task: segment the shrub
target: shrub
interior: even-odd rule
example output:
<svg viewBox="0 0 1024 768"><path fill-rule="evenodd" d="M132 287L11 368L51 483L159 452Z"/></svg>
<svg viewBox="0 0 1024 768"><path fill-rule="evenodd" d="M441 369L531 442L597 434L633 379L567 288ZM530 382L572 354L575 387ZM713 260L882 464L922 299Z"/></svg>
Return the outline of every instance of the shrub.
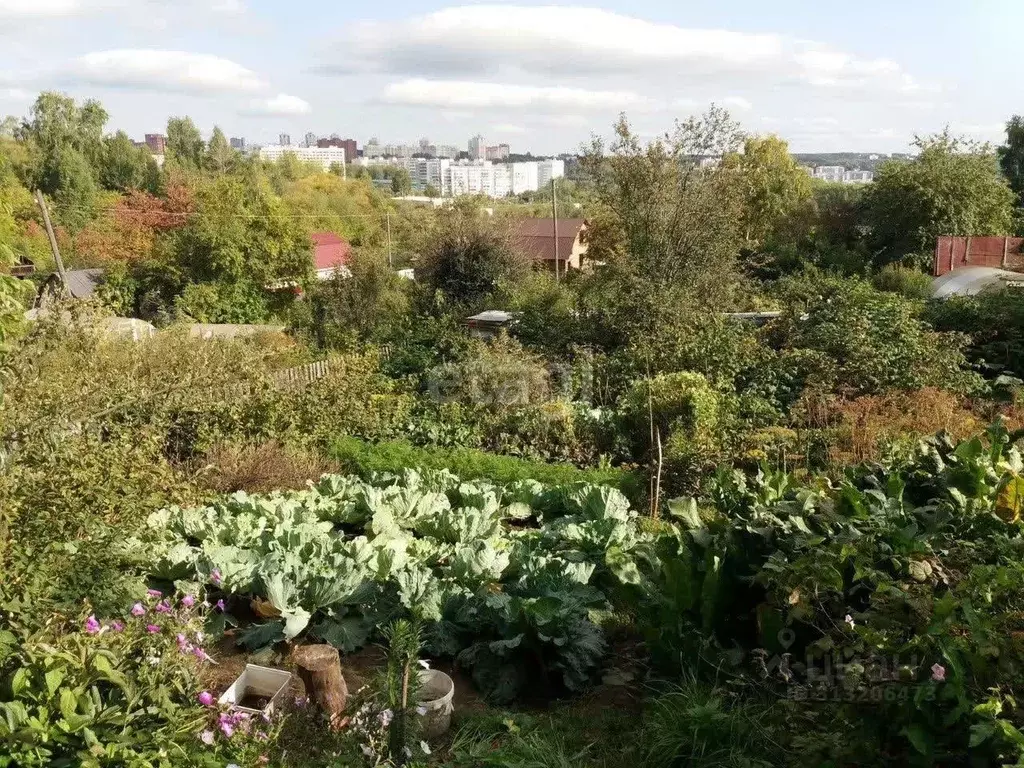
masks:
<svg viewBox="0 0 1024 768"><path fill-rule="evenodd" d="M878 290L898 294L910 299L916 299L921 300L930 298L932 294L932 277L920 270L895 264L891 264L884 267L872 277L872 283Z"/></svg>
<svg viewBox="0 0 1024 768"><path fill-rule="evenodd" d="M977 375L965 370L966 362L963 352L967 337L957 334L936 332L919 318L921 305L897 295L881 292L860 280L827 280L818 284L818 294L807 296L805 308L794 302L783 318L769 329L768 335L780 348L816 350L831 361L837 387L859 394L872 394L891 389L913 389L932 385L963 394L977 392L983 384Z"/></svg>
<svg viewBox="0 0 1024 768"><path fill-rule="evenodd" d="M930 303L925 310L924 316L937 330L967 334L971 340L965 352L969 359L990 375L1005 373L1024 379L1024 293L1014 290L1005 290L968 297L954 297Z"/></svg>
<svg viewBox="0 0 1024 768"><path fill-rule="evenodd" d="M680 372L656 376L651 379L638 381L624 397L620 410L634 444L644 450L652 447L651 436L655 429L660 430L662 442L678 432L681 440L702 444L712 442L719 426L720 397L710 386L707 379L699 373Z"/></svg>
<svg viewBox="0 0 1024 768"><path fill-rule="evenodd" d="M526 479L532 479L545 484L558 484L585 482L616 487L633 500L640 498L643 482L633 474L622 469L608 468L581 469L567 464L553 464L497 455L478 450L461 448L448 449L416 447L405 441L392 441L373 444L351 437L340 437L332 443L331 454L345 470L367 477L373 472L397 472L406 468L447 469L467 479L485 478L497 484L506 484Z"/></svg>

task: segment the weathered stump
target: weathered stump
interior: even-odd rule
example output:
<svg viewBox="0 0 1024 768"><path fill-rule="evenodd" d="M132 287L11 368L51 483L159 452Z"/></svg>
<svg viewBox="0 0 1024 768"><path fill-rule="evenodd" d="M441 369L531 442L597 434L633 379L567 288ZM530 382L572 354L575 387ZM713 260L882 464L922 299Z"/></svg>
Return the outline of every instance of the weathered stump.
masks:
<svg viewBox="0 0 1024 768"><path fill-rule="evenodd" d="M293 653L297 668L298 674L305 687L307 698L328 715L333 726L338 723L345 708L348 693L346 683L342 674L339 650L329 644L300 646Z"/></svg>

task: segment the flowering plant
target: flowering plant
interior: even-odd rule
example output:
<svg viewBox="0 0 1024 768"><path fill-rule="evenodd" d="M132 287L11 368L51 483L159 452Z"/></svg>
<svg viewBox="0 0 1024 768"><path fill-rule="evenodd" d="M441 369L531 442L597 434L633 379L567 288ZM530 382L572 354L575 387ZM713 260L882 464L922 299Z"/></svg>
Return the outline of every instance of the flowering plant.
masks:
<svg viewBox="0 0 1024 768"><path fill-rule="evenodd" d="M202 611L195 602L157 594L126 608L122 617L101 619L87 606L80 618L70 624L56 616L39 631L19 639L10 686L11 698L0 702L0 752L21 766L50 765L61 761L77 765L126 764L174 765L189 749L206 716L196 698L197 678L201 666L209 659L202 647Z"/></svg>

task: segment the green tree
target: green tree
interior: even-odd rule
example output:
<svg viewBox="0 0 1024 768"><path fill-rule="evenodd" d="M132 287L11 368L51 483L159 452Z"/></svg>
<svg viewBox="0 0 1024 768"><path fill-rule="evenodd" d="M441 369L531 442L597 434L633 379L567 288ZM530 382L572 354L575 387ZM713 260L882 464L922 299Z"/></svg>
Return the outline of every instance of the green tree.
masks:
<svg viewBox="0 0 1024 768"><path fill-rule="evenodd" d="M145 147L137 147L125 132L119 130L115 135L106 137L103 142L103 154L99 169L99 182L106 189L124 192L132 190L142 190L155 191L152 186L154 181L159 175L155 161Z"/></svg>
<svg viewBox="0 0 1024 768"><path fill-rule="evenodd" d="M1018 200L1018 206L1024 206L1024 117L1015 114L1006 124L1006 143L997 150L1001 168Z"/></svg>
<svg viewBox="0 0 1024 768"><path fill-rule="evenodd" d="M197 170L201 168L205 149L205 145L199 130L189 117L173 117L168 120L167 129L166 157L186 169Z"/></svg>
<svg viewBox="0 0 1024 768"><path fill-rule="evenodd" d="M222 174L229 169L234 153L224 133L219 127L215 127L207 148L204 167Z"/></svg>
<svg viewBox="0 0 1024 768"><path fill-rule="evenodd" d="M774 236L786 220L809 202L812 196L812 180L790 154L788 144L777 136L749 137L745 142L743 154L730 156L727 160L728 165L737 169L741 176L744 213L743 217L745 234L748 245L755 247L762 244Z"/></svg>
<svg viewBox="0 0 1024 768"><path fill-rule="evenodd" d="M60 223L73 231L81 230L93 217L97 187L93 174L93 169L83 153L73 148L68 147L58 150L46 160L50 171L48 175L50 187L55 190L53 197L56 207L56 217Z"/></svg>
<svg viewBox="0 0 1024 768"><path fill-rule="evenodd" d="M443 295L446 300L458 305L460 310L478 307L501 286L515 283L528 274L530 267L528 260L513 247L511 235L506 222L484 215L472 200L437 211L431 232L427 234L422 267L423 280L431 296Z"/></svg>
<svg viewBox="0 0 1024 768"><path fill-rule="evenodd" d="M91 100L84 102L80 108L72 98L60 93L49 91L40 94L32 106L28 120L23 124L21 134L39 148L39 163L32 173L31 185L39 188L51 195L62 193L65 198L72 199L85 196L84 190L88 187L80 171L85 167L92 181L96 179L103 155L103 131L108 115L99 102ZM77 188L62 190L61 184L72 178ZM77 159L84 159L84 167Z"/></svg>
<svg viewBox="0 0 1024 768"><path fill-rule="evenodd" d="M362 249L355 252L348 266L349 271L312 287L308 296L311 312L310 332L319 346L326 348L343 348L355 342L382 341L393 338L408 311L407 281L397 275L388 265L386 255L377 251Z"/></svg>
<svg viewBox="0 0 1024 768"><path fill-rule="evenodd" d="M914 140L920 154L912 161L890 161L881 165L866 195L866 219L872 230L872 241L882 263L897 261L909 255L918 255L918 262L927 262L937 237L945 235L1007 235L1013 231L1014 195L1000 169L991 146L953 137L948 130L940 134Z"/></svg>
<svg viewBox="0 0 1024 768"><path fill-rule="evenodd" d="M396 167L391 177L393 194L397 196L410 194L412 190L411 176L406 168L400 168Z"/></svg>
<svg viewBox="0 0 1024 768"><path fill-rule="evenodd" d="M736 275L736 261L742 242L742 200L736 174L724 166L702 167L700 158L723 156L738 149L741 133L726 111L714 107L704 117L677 123L673 133L643 145L623 115L615 127L615 140L607 149L601 139L595 139L582 158L583 170L594 185L596 203L588 255L598 262L605 262L625 276L639 281L631 290L650 292L673 286L708 301L715 301Z"/></svg>

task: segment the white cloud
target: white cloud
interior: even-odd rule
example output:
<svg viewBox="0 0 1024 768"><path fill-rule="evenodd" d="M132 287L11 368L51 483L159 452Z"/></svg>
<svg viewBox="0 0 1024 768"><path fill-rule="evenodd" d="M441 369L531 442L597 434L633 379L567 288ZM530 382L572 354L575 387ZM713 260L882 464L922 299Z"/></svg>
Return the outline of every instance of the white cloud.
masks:
<svg viewBox="0 0 1024 768"><path fill-rule="evenodd" d="M737 111L749 111L753 109L753 104L745 98L736 96L731 96L721 99L721 105L729 109Z"/></svg>
<svg viewBox="0 0 1024 768"><path fill-rule="evenodd" d="M150 17L165 11L213 12L217 14L236 15L245 12L244 0L149 0L143 3L136 0L0 0L0 19L19 20L59 20L116 11L122 13L136 11L140 15Z"/></svg>
<svg viewBox="0 0 1024 768"><path fill-rule="evenodd" d="M242 114L256 116L278 116L282 117L304 115L311 112L311 104L298 97L282 93L266 99L258 99L251 102L247 109L242 110Z"/></svg>
<svg viewBox="0 0 1024 768"><path fill-rule="evenodd" d="M143 50L117 50L89 53L75 60L68 74L71 79L100 86L134 88L148 90L188 92L242 92L262 90L267 84L252 71L230 60L211 55L185 52L141 49Z"/></svg>
<svg viewBox="0 0 1024 768"><path fill-rule="evenodd" d="M384 90L383 99L386 103L403 105L461 109L498 108L518 109L528 107L547 109L612 110L644 106L648 100L634 93L619 91L603 91L555 86L499 85L481 82L429 80L418 78L391 84Z"/></svg>
<svg viewBox="0 0 1024 768"><path fill-rule="evenodd" d="M685 83L718 87L757 83L758 87L794 83L829 88L874 88L906 92L921 86L891 59L862 57L810 41L780 35L691 28L645 20L599 9L559 6L476 5L447 8L398 20L359 22L344 30L340 44L332 46L320 71L332 73L374 72L438 78L486 80L530 76L554 77L560 86L573 79L598 77L634 83L640 75L644 82L662 89Z"/></svg>
<svg viewBox="0 0 1024 768"><path fill-rule="evenodd" d="M33 99L33 95L29 91L19 88L6 88L0 87L0 101L30 101Z"/></svg>
<svg viewBox="0 0 1024 768"><path fill-rule="evenodd" d="M526 129L524 126L513 124L506 124L496 124L491 127L491 132L497 134L522 134L526 133Z"/></svg>

